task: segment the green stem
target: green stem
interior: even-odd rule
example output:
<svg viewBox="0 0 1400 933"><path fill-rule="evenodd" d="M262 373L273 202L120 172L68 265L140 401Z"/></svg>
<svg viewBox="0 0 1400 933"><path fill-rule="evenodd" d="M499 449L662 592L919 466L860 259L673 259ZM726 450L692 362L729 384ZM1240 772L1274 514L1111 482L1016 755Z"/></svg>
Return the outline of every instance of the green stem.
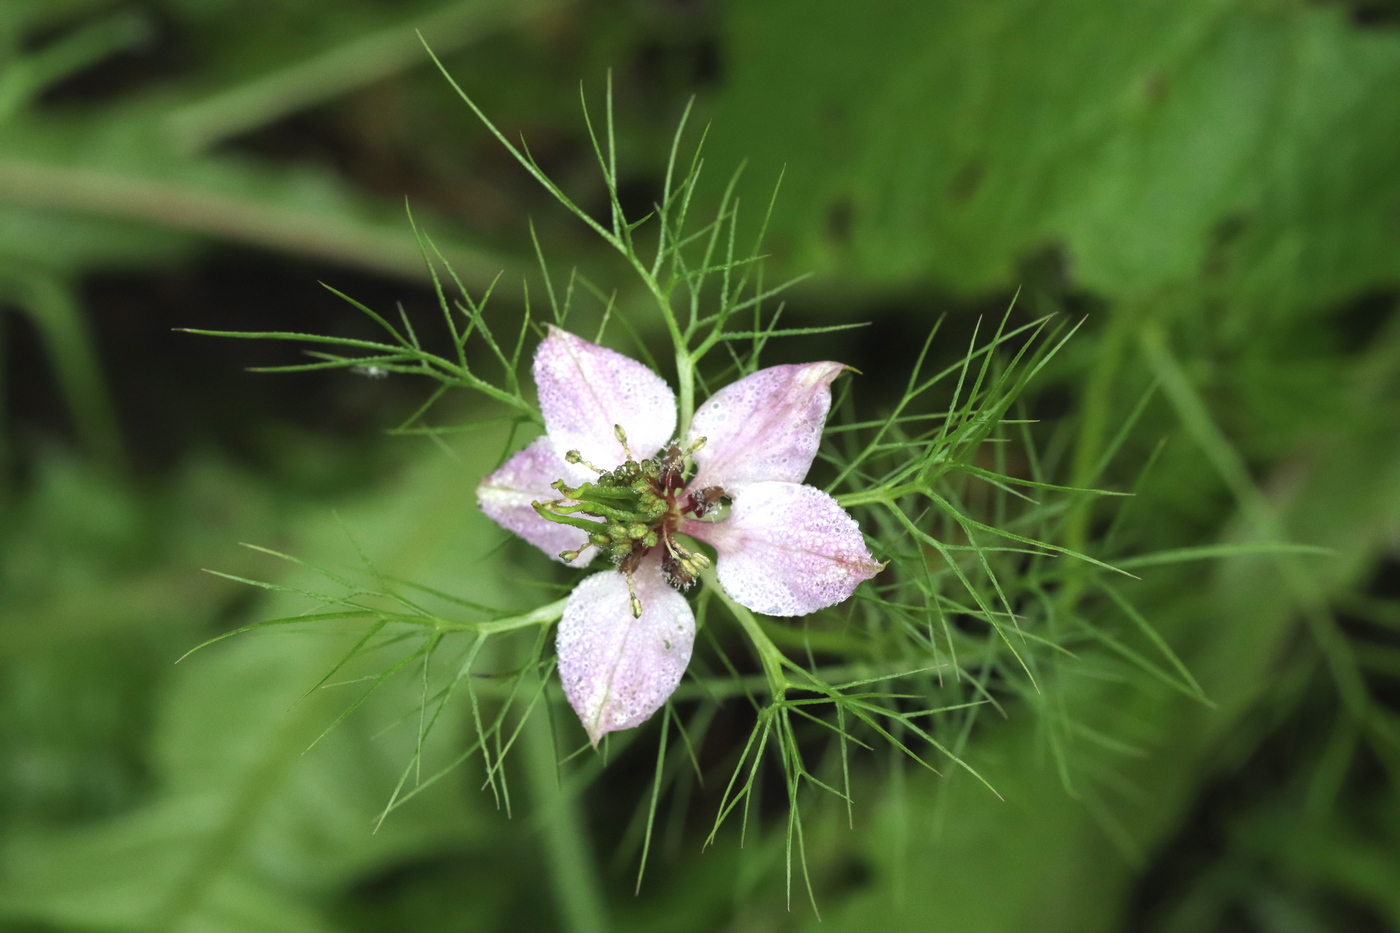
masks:
<svg viewBox="0 0 1400 933"><path fill-rule="evenodd" d="M1074 454L1070 485L1078 488L1092 485L1107 431L1114 380L1126 351L1127 339L1137 320L1132 309L1120 309L1111 315L1098 346L1093 366L1080 407L1081 416L1079 432ZM1094 504L1092 500L1084 499L1075 504L1066 518L1064 534L1065 546L1081 553L1086 547L1090 515Z"/></svg>
<svg viewBox="0 0 1400 933"><path fill-rule="evenodd" d="M551 624L561 618L567 601L567 597L526 613L489 622L468 624L460 623L443 623L438 626L441 630L458 630L478 632L482 635L493 635L534 626Z"/></svg>
<svg viewBox="0 0 1400 933"><path fill-rule="evenodd" d="M1147 366L1159 380L1181 423L1234 497L1244 517L1249 521L1257 538L1286 543L1289 531L1275 507L1258 487L1238 450L1217 424L1211 412L1175 356L1163 327L1154 323L1140 329L1138 345ZM1275 563L1283 583L1298 606L1331 671L1340 695L1351 714L1359 721L1371 721L1371 697L1350 644L1330 608L1324 587L1294 553L1274 552L1269 555Z"/></svg>
<svg viewBox="0 0 1400 933"><path fill-rule="evenodd" d="M94 343L81 306L71 286L55 277L33 274L21 280L17 287L20 302L44 340L54 372L78 432L89 449L120 475L128 473L116 415L110 400Z"/></svg>
<svg viewBox="0 0 1400 933"><path fill-rule="evenodd" d="M694 359L686 349L683 343L677 343L676 352L677 379L679 392L678 401L679 413L678 436L683 442L687 439L694 408Z"/></svg>
<svg viewBox="0 0 1400 933"><path fill-rule="evenodd" d="M7 122L47 87L119 51L123 51L149 40L153 31L142 17L134 11L127 11L101 18L74 30L53 42L7 60L0 76L0 122Z"/></svg>
<svg viewBox="0 0 1400 933"><path fill-rule="evenodd" d="M619 241L613 240L613 244L628 260L656 301L674 346L677 372L679 418L678 423L678 438L686 438L694 408L694 363L703 351L692 354L689 348L688 334L682 332L672 309L669 296L631 248Z"/></svg>
<svg viewBox="0 0 1400 933"><path fill-rule="evenodd" d="M602 932L609 929L601 887L576 795L568 793L561 785L560 765L550 727L543 715L533 715L524 724L525 767L536 807L549 817L542 821L550 879L561 925L564 929L578 933Z"/></svg>
<svg viewBox="0 0 1400 933"><path fill-rule="evenodd" d="M512 0L506 3L465 0L354 38L355 39L172 111L166 123L176 148L184 152L201 152L222 140L265 125L295 111L302 110L424 63L423 41L430 41L439 53L450 52L533 13L564 5L560 0Z"/></svg>
<svg viewBox="0 0 1400 933"><path fill-rule="evenodd" d="M178 181L158 180L101 169L56 164L26 159L0 158L0 203L144 222L286 252L319 257L414 280L429 278L416 242L390 226L351 219L343 214L323 213L252 198L231 196ZM455 269L467 285L486 289L502 269L515 270L517 263L462 244L442 247Z"/></svg>
<svg viewBox="0 0 1400 933"><path fill-rule="evenodd" d="M840 495L836 497L838 503L844 508L849 508L855 506L882 503L890 503L906 495L919 493L928 488L928 483L921 481L886 487L878 487L874 489Z"/></svg>
<svg viewBox="0 0 1400 933"><path fill-rule="evenodd" d="M5 366L7 345L5 327L7 323L3 311L0 311L0 515L8 503L8 494L10 486L12 462L11 458L10 429L5 396L3 391L6 384L6 373ZM0 301L0 308L3 308L3 301Z"/></svg>
<svg viewBox="0 0 1400 933"><path fill-rule="evenodd" d="M775 699L783 699L790 684L782 670L788 663L787 659L764 631L751 611L738 603L720 586L713 568L707 568L700 573L706 587L710 588L728 608L752 643L759 656L770 692Z"/></svg>

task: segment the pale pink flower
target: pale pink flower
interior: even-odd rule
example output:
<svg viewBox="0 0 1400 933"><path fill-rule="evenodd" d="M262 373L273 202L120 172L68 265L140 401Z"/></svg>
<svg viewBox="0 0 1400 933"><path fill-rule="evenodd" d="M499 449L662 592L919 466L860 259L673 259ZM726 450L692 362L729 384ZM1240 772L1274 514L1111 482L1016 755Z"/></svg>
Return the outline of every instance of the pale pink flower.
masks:
<svg viewBox="0 0 1400 933"><path fill-rule="evenodd" d="M689 661L695 634L695 617L682 593L709 559L685 547L676 534L687 535L715 547L718 581L735 601L760 614L796 617L840 602L879 570L855 521L825 491L801 484L813 462L830 404L830 383L847 367L830 361L762 369L719 390L697 410L682 446L673 439L677 420L674 394L663 380L643 364L554 327L536 352L533 370L546 432L480 483L477 497L484 514L557 559L586 563L596 549L609 552L618 567L584 578L570 595L558 628L556 648L563 689L594 744L606 733L640 725L672 695ZM584 498L643 490L626 507L651 509L646 520L628 524L603 519L602 508L565 497L561 486ZM545 518L541 511L597 524L579 528ZM694 477L683 479L687 459L694 463Z"/></svg>

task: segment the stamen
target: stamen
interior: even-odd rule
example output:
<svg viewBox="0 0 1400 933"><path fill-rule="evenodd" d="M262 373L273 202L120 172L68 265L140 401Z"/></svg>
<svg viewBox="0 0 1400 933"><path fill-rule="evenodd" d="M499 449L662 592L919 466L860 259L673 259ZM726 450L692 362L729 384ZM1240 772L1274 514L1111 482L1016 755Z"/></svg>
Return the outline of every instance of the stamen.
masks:
<svg viewBox="0 0 1400 933"><path fill-rule="evenodd" d="M710 486L692 493L688 497L682 511L693 514L697 519L704 519L712 521L721 520L727 515L725 503L728 498L725 490L718 486Z"/></svg>
<svg viewBox="0 0 1400 933"><path fill-rule="evenodd" d="M634 461L635 459L628 445L626 433L622 426L615 424L615 435L618 441L622 444L627 461Z"/></svg>
<svg viewBox="0 0 1400 933"><path fill-rule="evenodd" d="M698 574L713 563L704 553L694 553L679 545L673 537L687 514L699 518L723 497L724 490L717 486L686 494L687 458L706 446L706 437L695 438L684 447L675 439L661 452L646 460L636 461L625 428L615 423L613 432L627 459L608 472L585 460L579 450L568 450L563 457L570 464L584 464L598 476L575 487L560 478L550 485L561 498L532 504L543 518L586 531L585 542L576 550L561 551L558 558L573 563L592 546L607 556L627 581L632 616L639 618L644 609L636 589L634 575L645 556L664 545L661 563L662 576L671 586L683 591L693 585Z"/></svg>
<svg viewBox="0 0 1400 933"><path fill-rule="evenodd" d="M702 570L707 568L712 564L707 555L701 552L688 552L681 562L693 573L697 573Z"/></svg>
<svg viewBox="0 0 1400 933"><path fill-rule="evenodd" d="M632 571L629 570L624 573L630 596L630 606L634 618L640 618L643 610L642 605L636 593L634 583Z"/></svg>
<svg viewBox="0 0 1400 933"><path fill-rule="evenodd" d="M590 542L575 550L560 552L559 557L568 564L577 559L580 555L590 547L595 546L593 541Z"/></svg>
<svg viewBox="0 0 1400 933"><path fill-rule="evenodd" d="M581 464L601 475L606 472L587 461L583 459L581 453L577 450L571 450L566 452L565 457L566 462L573 464Z"/></svg>
<svg viewBox="0 0 1400 933"><path fill-rule="evenodd" d="M600 523L584 518L574 517L573 513L579 510L580 506L561 506L561 500L551 500L544 502L536 500L531 503L536 513L547 520L560 524L576 527L592 534L597 531Z"/></svg>
<svg viewBox="0 0 1400 933"><path fill-rule="evenodd" d="M666 536L664 542L670 555L676 562L682 570L692 577L711 565L710 559L703 552L691 552L677 544L670 536Z"/></svg>

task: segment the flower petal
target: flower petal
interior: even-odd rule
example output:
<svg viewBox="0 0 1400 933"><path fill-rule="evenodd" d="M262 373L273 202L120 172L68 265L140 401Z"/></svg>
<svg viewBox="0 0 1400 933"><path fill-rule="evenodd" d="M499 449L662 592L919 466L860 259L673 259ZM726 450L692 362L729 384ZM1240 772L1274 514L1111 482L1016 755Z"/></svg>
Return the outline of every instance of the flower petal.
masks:
<svg viewBox="0 0 1400 933"><path fill-rule="evenodd" d="M570 450L579 450L584 459L608 470L625 461L623 448L615 436L615 425L624 427L633 454L638 460L652 456L673 438L676 426L675 396L663 379L643 364L611 350L596 345L551 325L549 335L541 342L535 356L533 371L547 433L561 457Z"/></svg>
<svg viewBox="0 0 1400 933"><path fill-rule="evenodd" d="M689 661L695 635L695 619L686 599L665 583L661 575L659 552L653 552L634 573L634 584L643 608L641 618L633 618L625 575L613 569L587 577L571 593L559 625L556 641L559 672L563 688L595 747L604 734L640 725L660 708L677 687Z"/></svg>
<svg viewBox="0 0 1400 933"><path fill-rule="evenodd" d="M482 512L502 527L520 536L557 561L561 551L580 549L587 541L587 533L581 529L549 521L538 514L530 503L558 498L560 494L549 485L567 474L568 464L557 454L547 435L542 435L481 481L477 490L477 500ZM590 562L595 551L590 549L571 565L581 567Z"/></svg>
<svg viewBox="0 0 1400 933"><path fill-rule="evenodd" d="M706 437L707 445L695 454L697 474L690 487L697 489L717 485L727 488L750 482L771 481L802 482L815 457L830 404L830 384L847 367L837 362L819 362L807 364L775 366L758 371L721 389L707 400L694 415L690 431L691 438Z"/></svg>
<svg viewBox="0 0 1400 933"><path fill-rule="evenodd" d="M681 531L713 545L718 553L717 577L727 592L739 603L757 612L774 616L797 616L839 603L849 597L859 583L874 576L883 566L871 557L856 521L829 495L815 487L783 482L758 482L735 489L728 518L715 523L687 520Z"/></svg>

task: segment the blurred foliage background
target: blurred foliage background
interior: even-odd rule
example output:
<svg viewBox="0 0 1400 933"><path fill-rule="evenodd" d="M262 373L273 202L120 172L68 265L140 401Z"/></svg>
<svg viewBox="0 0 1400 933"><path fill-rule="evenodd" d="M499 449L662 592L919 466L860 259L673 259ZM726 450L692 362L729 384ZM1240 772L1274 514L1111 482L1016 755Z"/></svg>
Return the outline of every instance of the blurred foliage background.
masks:
<svg viewBox="0 0 1400 933"><path fill-rule="evenodd" d="M418 29L465 88L585 206L606 207L577 102L614 74L624 197L642 213L658 193L672 129L691 96L707 121L712 182L746 159L738 193L755 216L784 172L771 230L772 277L815 271L790 297L787 322L872 321L863 331L779 347L794 359L836 358L860 367L866 404L894 397L928 327L946 314L940 360L957 360L978 318L1008 305L1087 321L1028 398L1069 484L1087 475L1147 389L1155 386L1106 479L1137 494L1125 511L1084 511L1065 545L1108 555L1166 548L1279 539L1331 547L1330 557L1261 556L1147 569L1126 589L1217 705L1208 709L1139 672L1072 687L1061 700L1078 726L1074 769L1095 779L1064 786L1034 715L980 719L966 755L1007 797L1001 802L964 775L916 773L883 755L859 759L854 830L833 807L806 830L824 929L1393 929L1400 926L1400 16L1391 0L1180 0L1176 2L691 0L3 0L0 20L0 925L16 929L542 929L604 921L614 929L817 928L810 909L785 904L777 806L741 846L730 837L702 852L718 789L698 787L666 816L645 885L633 895L636 835L626 829L649 786L650 764L623 758L586 790L556 783L548 731L526 730L509 814L466 767L370 831L413 744L387 728L415 703L413 682L362 708L309 753L304 750L345 704L326 693L297 700L334 659L335 645L310 634L238 638L173 666L198 641L276 612L279 598L198 572L203 567L295 584L297 573L235 545L246 540L327 562L354 560L342 522L388 572L485 602L534 604L472 498L499 445L434 446L384 434L424 399L425 386L339 373L262 377L243 367L290 361L281 348L195 338L172 327L355 333L365 325L318 280L379 308L432 306L403 198L473 287L504 271L506 309L532 267L531 218L552 264L622 281L581 227L550 205L427 64ZM440 728L448 754L465 732Z"/></svg>

